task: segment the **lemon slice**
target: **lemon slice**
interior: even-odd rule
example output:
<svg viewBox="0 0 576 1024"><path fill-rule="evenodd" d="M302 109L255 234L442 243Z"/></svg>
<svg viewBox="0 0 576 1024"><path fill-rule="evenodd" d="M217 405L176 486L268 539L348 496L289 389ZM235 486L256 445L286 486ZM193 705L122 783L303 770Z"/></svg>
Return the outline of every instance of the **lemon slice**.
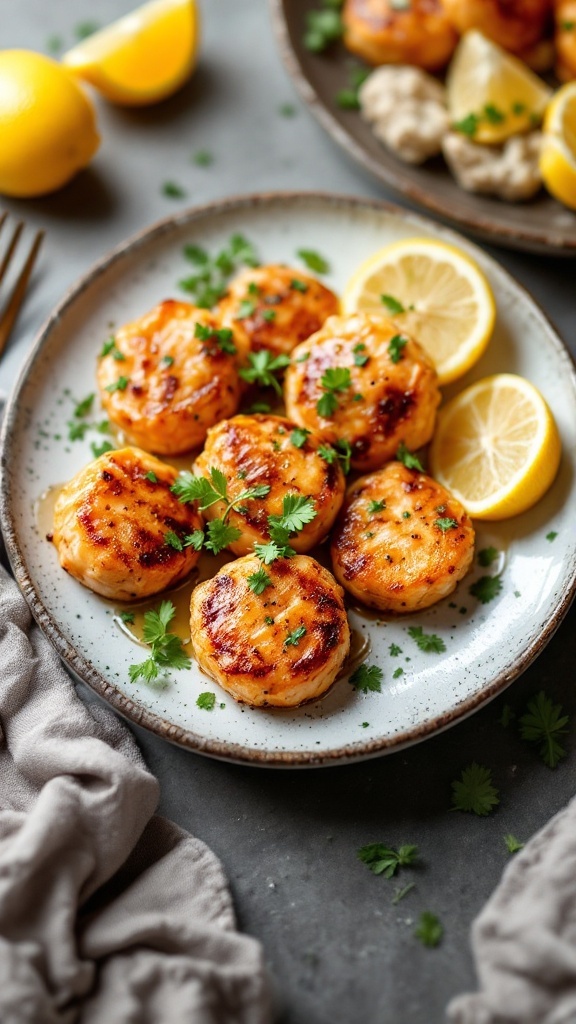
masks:
<svg viewBox="0 0 576 1024"><path fill-rule="evenodd" d="M545 186L552 195L571 208L576 210L576 82L570 82L557 91L547 109L544 124L544 133L540 161L540 169Z"/></svg>
<svg viewBox="0 0 576 1024"><path fill-rule="evenodd" d="M553 416L539 391L525 379L511 374L498 374L484 379L465 389L440 410L436 431L431 447L430 460L432 475L452 492L472 517L488 520L503 519L525 511L538 501L550 486L558 469L561 452L560 438Z"/></svg>
<svg viewBox="0 0 576 1024"><path fill-rule="evenodd" d="M194 68L198 44L198 18L195 0L153 0L86 39L62 57L63 63L79 77L90 83L112 102L131 106L151 104L163 100L183 85Z"/></svg>
<svg viewBox="0 0 576 1024"><path fill-rule="evenodd" d="M482 355L491 337L495 318L495 305L490 287L481 271L469 257L453 246L430 239L410 238L390 245L378 251L361 265L346 286L342 300L343 312L348 313L359 311L391 315L399 327L419 342L432 358L436 368L440 384L447 384L464 374Z"/></svg>
<svg viewBox="0 0 576 1024"><path fill-rule="evenodd" d="M476 142L491 144L502 142L513 135L527 131L539 124L552 92L545 83L517 58L509 54L476 30L471 30L461 38L450 66L447 79L447 103L451 122Z"/></svg>

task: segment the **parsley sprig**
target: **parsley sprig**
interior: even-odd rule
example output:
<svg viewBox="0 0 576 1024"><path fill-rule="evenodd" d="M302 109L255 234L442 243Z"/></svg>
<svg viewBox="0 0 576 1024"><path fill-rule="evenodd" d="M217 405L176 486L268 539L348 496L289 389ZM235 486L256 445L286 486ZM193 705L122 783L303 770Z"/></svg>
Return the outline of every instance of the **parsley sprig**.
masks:
<svg viewBox="0 0 576 1024"><path fill-rule="evenodd" d="M283 506L281 515L268 515L268 528L270 541L264 544L258 542L254 546L255 552L264 564L268 565L277 559L283 557L291 557L296 553L290 544L291 536L301 531L307 523L311 522L317 515L313 499L300 495L288 494L283 497Z"/></svg>
<svg viewBox="0 0 576 1024"><path fill-rule="evenodd" d="M392 878L400 867L413 864L418 855L418 847L411 844L405 844L395 850L380 843L374 843L362 847L358 852L358 857L376 876L381 874L388 878Z"/></svg>
<svg viewBox="0 0 576 1024"><path fill-rule="evenodd" d="M281 387L275 373L289 365L290 359L288 355L284 354L275 355L267 349L263 349L257 352L250 353L248 357L250 366L239 369L241 378L250 384L258 384L263 387L273 387L278 395L282 394Z"/></svg>
<svg viewBox="0 0 576 1024"><path fill-rule="evenodd" d="M213 342L224 352L228 354L235 354L237 350L233 340L233 334L232 330L227 328L215 329L209 326L196 322L194 328L194 336L202 341Z"/></svg>
<svg viewBox="0 0 576 1024"><path fill-rule="evenodd" d="M446 650L446 646L444 640L435 634L431 633L425 633L422 627L417 626L407 628L408 634L414 640L421 651L426 652L442 653Z"/></svg>
<svg viewBox="0 0 576 1024"><path fill-rule="evenodd" d="M259 261L254 247L242 234L233 234L229 240L228 245L213 257L204 249L194 244L184 246L184 257L195 266L195 273L179 281L179 287L191 295L196 306L203 308L212 308L225 293L228 279L240 266L245 265L252 267L259 266Z"/></svg>
<svg viewBox="0 0 576 1024"><path fill-rule="evenodd" d="M520 717L519 721L521 738L538 745L538 751L544 762L549 768L555 768L561 759L565 757L567 753L565 747L559 742L559 737L567 734L568 716L562 714L562 705L553 703L547 696L544 691L540 691L533 699L528 702L526 713Z"/></svg>
<svg viewBox="0 0 576 1024"><path fill-rule="evenodd" d="M452 782L452 809L475 813L480 816L487 816L499 802L498 790L492 785L492 777L490 769L475 762L473 762L462 770L460 779Z"/></svg>
<svg viewBox="0 0 576 1024"><path fill-rule="evenodd" d="M383 673L379 666L362 664L349 676L349 681L353 688L362 692L366 693L370 691L377 692L381 692L381 685L383 678Z"/></svg>
<svg viewBox="0 0 576 1024"><path fill-rule="evenodd" d="M170 489L182 503L198 502L198 508L203 511L221 500L226 505L222 517L211 520L207 525L207 538L204 542L204 546L215 555L241 536L241 531L227 522L230 512L249 500L264 497L269 493L270 485L262 484L243 490L234 499L228 496L226 476L214 466L209 471L209 477L197 476L189 471L182 472Z"/></svg>
<svg viewBox="0 0 576 1024"><path fill-rule="evenodd" d="M184 650L181 638L175 634L167 631L167 627L174 617L176 610L174 604L170 601L163 601L157 610L149 610L144 614L143 641L151 647L150 655L143 663L129 665L129 679L134 682L141 677L147 682L151 682L157 679L161 671L168 669L183 669L190 666L190 659Z"/></svg>
<svg viewBox="0 0 576 1024"><path fill-rule="evenodd" d="M335 412L338 407L338 400L337 395L350 387L352 382L349 368L341 367L335 367L326 369L320 380L320 384L324 392L316 404L316 409L320 416L324 418L330 418Z"/></svg>

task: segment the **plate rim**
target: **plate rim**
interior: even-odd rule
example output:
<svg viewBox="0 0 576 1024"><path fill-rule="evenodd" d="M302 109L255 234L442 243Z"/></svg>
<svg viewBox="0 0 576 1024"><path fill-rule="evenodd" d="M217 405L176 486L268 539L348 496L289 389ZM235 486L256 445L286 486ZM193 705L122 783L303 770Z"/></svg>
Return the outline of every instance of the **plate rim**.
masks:
<svg viewBox="0 0 576 1024"><path fill-rule="evenodd" d="M535 232L530 227L529 217L522 235L519 228L504 226L496 230L489 225L481 214L468 214L462 217L454 217L449 204L435 198L433 194L404 178L402 172L403 165L398 159L398 170L393 166L384 165L361 146L325 104L308 78L292 42L287 20L284 11L289 0L269 0L272 26L282 61L298 94L327 133L341 148L378 180L426 211L442 219L444 223L456 229L470 230L477 237L489 242L521 251L567 258L576 257L576 237L557 243L546 238L545 229ZM563 234L555 230L554 235Z"/></svg>
<svg viewBox="0 0 576 1024"><path fill-rule="evenodd" d="M327 751L270 751L251 748L233 742L210 739L175 724L131 699L115 688L67 639L38 594L19 542L11 511L12 496L10 466L11 439L16 423L19 397L37 358L49 342L52 330L66 310L113 264L166 234L202 219L240 209L294 202L316 202L326 206L371 209L407 220L418 229L442 231L453 244L466 246L477 251L506 281L515 287L549 327L553 339L568 360L573 387L576 391L576 361L558 329L540 305L514 276L489 254L451 229L388 201L323 191L282 190L236 195L190 207L156 221L120 242L96 261L70 286L39 329L9 395L0 437L0 525L14 576L36 622L74 675L131 722L186 749L220 759L251 766L276 767L320 767L349 763L398 751L434 735L461 721L502 692L536 659L559 627L576 595L576 558L571 569L571 581L545 628L510 668L499 673L493 682L450 710L399 735L358 742Z"/></svg>

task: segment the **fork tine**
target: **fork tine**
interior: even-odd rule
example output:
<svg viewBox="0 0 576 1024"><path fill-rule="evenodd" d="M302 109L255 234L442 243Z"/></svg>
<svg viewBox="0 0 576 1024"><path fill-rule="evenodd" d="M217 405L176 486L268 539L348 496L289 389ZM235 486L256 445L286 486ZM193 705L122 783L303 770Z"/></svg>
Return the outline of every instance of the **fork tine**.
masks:
<svg viewBox="0 0 576 1024"><path fill-rule="evenodd" d="M33 269L45 233L42 229L36 235L25 264L15 285L6 307L0 316L0 357L3 352L23 301L29 279Z"/></svg>
<svg viewBox="0 0 576 1024"><path fill-rule="evenodd" d="M24 226L23 222L21 221L16 225L4 257L0 266L0 283L1 283L10 263Z"/></svg>

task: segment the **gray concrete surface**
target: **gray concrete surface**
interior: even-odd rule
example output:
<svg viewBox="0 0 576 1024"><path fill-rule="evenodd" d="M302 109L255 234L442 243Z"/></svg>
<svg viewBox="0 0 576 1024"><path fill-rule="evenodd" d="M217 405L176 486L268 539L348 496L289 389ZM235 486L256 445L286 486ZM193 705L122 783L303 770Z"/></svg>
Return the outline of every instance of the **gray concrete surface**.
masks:
<svg viewBox="0 0 576 1024"><path fill-rule="evenodd" d="M278 986L284 1024L441 1024L447 999L475 983L467 936L471 921L499 879L508 857L502 837L509 831L524 841L574 794L574 754L553 773L519 739L513 724L507 730L497 723L504 700L521 710L530 695L543 686L576 717L576 696L573 683L576 660L576 617L573 609L544 653L505 696L451 731L406 752L344 768L284 772L233 766L194 756L136 729L137 738L162 787L161 811L205 840L220 855L230 878L241 927L261 939ZM180 206L249 190L313 188L391 198L336 148L296 98L275 50L265 0L201 0L204 27L201 62L192 83L177 97L156 109L128 112L98 104L104 143L92 167L60 194L39 201L1 201L0 206L25 217L28 225L48 228L45 254L16 336L0 368L0 390L8 391L38 326L68 286L99 256L126 236ZM55 34L71 45L75 26L84 21L106 22L131 8L130 0L18 0L0 0L0 46L44 49ZM574 263L490 249L517 276L551 316L576 354ZM502 798L498 810L486 820L450 811L450 783L472 758L490 766ZM423 856L420 868L392 882L371 875L355 856L359 846L376 841L417 843ZM445 926L445 938L439 949L426 950L412 936L421 909L436 911ZM160 191L167 178L186 189L186 200L169 200ZM396 906L390 901L396 884L415 879L416 887ZM214 153L212 167L196 167L190 159L201 148ZM297 106L296 117L284 119L277 110L286 101ZM576 730L572 724L567 743L572 752Z"/></svg>

